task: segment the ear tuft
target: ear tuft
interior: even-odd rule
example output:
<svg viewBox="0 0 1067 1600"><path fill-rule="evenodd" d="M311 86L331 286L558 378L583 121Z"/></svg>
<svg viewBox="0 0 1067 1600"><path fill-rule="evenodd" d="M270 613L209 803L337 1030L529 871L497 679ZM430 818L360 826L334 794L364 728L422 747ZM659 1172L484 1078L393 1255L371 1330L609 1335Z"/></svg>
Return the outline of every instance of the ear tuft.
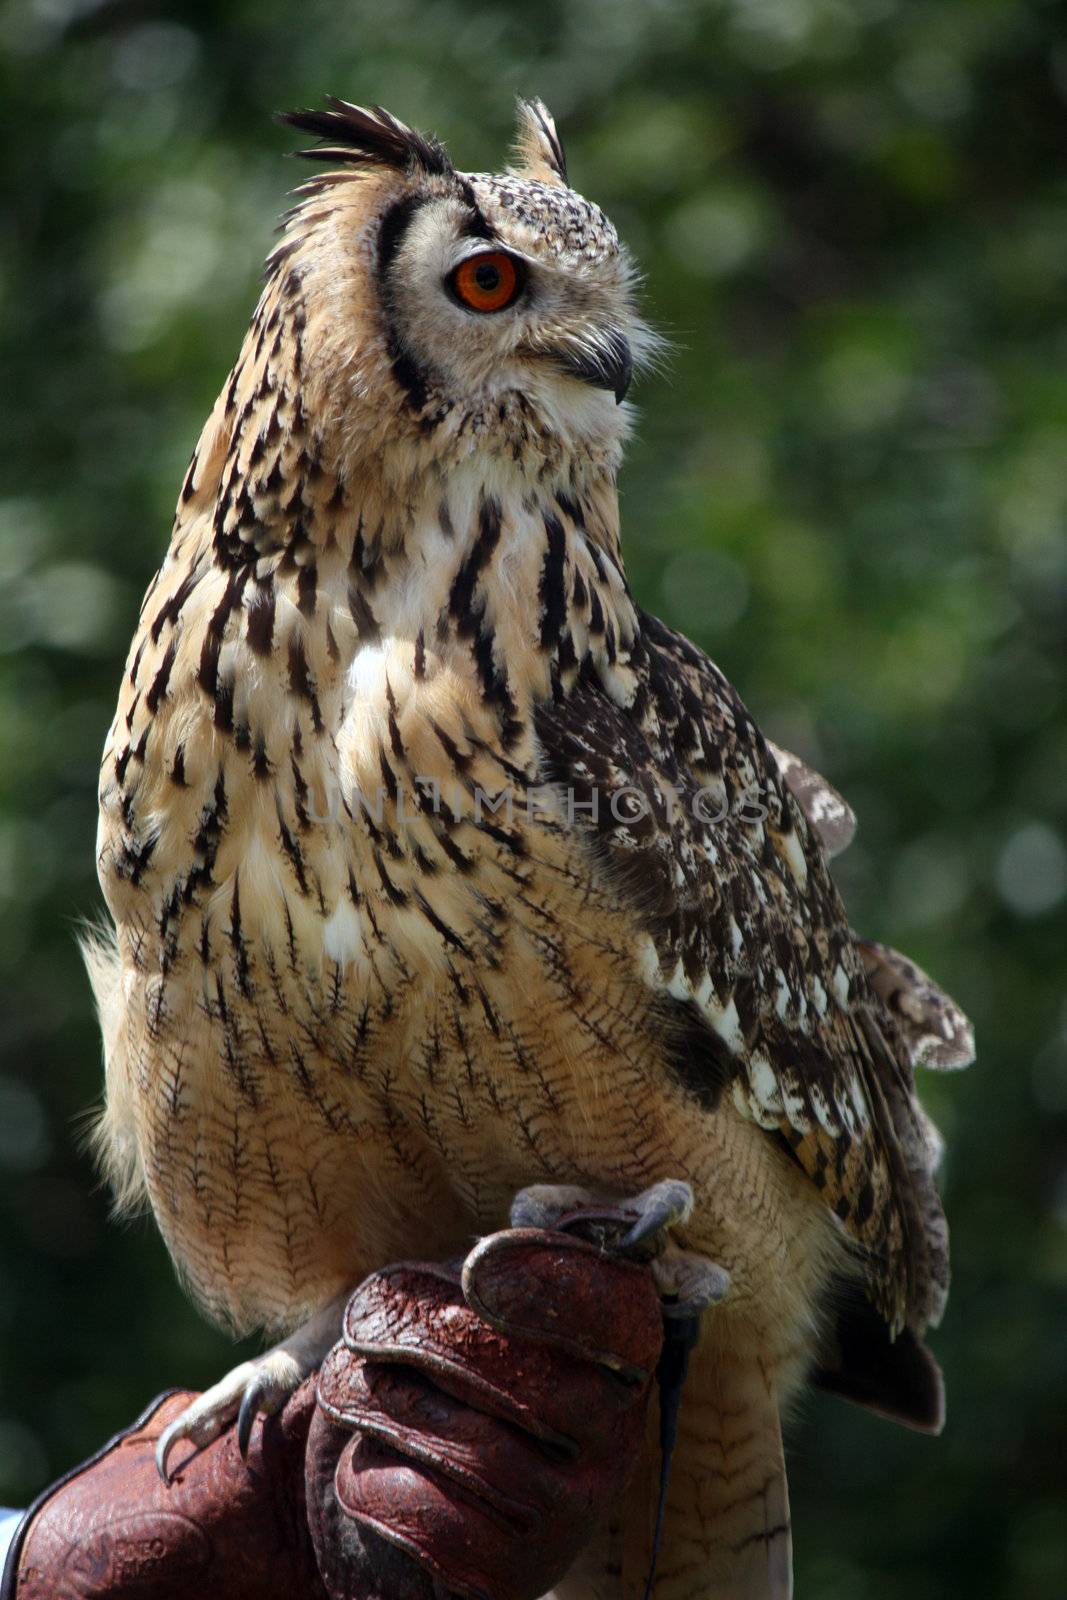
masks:
<svg viewBox="0 0 1067 1600"><path fill-rule="evenodd" d="M277 115L281 123L319 136L319 146L294 153L308 159L387 166L402 171L449 176L454 170L448 154L433 136L423 134L409 127L380 106L364 108L332 96L325 96L329 110L304 109Z"/></svg>
<svg viewBox="0 0 1067 1600"><path fill-rule="evenodd" d="M550 184L568 186L566 159L552 116L540 99L527 100L520 98L517 103L517 128L514 148L515 158L515 170L524 176Z"/></svg>

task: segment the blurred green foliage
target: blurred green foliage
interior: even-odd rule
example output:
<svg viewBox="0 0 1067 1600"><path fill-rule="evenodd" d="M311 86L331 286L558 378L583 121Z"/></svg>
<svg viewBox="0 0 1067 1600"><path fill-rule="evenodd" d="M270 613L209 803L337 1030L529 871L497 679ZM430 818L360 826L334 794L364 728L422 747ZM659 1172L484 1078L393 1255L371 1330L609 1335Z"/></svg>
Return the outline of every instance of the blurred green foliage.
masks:
<svg viewBox="0 0 1067 1600"><path fill-rule="evenodd" d="M0 264L4 326L0 550L0 1499L18 1500L89 1450L162 1386L216 1377L234 1353L184 1302L151 1225L116 1228L78 1139L78 1119L99 1093L99 1046L74 931L99 905L93 866L96 767L140 593L162 553L185 460L238 346L286 187L300 178L268 113L333 92L383 103L445 137L463 166L500 165L515 91L541 93L562 122L576 184L607 207L644 266L648 313L675 341L667 371L641 385L642 422L623 480L626 551L638 596L717 655L771 734L805 754L845 790L862 822L839 874L858 928L903 947L941 978L976 1019L981 1060L964 1079L924 1079L925 1099L949 1142L944 1185L954 1233L955 1291L935 1346L947 1372L951 1421L940 1441L915 1438L828 1399L811 1399L790 1435L800 1593L815 1600L929 1600L953 1594L1047 1600L1067 1593L1065 1294L1067 1267L1065 899L1067 512L1067 31L1063 6L1013 0L550 0L544 4L223 0L187 5L120 0L23 0L0 11L5 219Z"/></svg>

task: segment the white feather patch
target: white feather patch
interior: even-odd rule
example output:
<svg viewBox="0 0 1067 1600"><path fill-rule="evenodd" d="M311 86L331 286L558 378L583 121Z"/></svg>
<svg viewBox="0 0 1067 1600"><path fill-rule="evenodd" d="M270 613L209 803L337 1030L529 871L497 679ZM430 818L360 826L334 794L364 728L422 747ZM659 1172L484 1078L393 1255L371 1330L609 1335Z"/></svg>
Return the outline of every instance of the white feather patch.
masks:
<svg viewBox="0 0 1067 1600"><path fill-rule="evenodd" d="M362 921L357 910L347 901L341 901L323 926L323 946L326 957L343 968L365 952Z"/></svg>

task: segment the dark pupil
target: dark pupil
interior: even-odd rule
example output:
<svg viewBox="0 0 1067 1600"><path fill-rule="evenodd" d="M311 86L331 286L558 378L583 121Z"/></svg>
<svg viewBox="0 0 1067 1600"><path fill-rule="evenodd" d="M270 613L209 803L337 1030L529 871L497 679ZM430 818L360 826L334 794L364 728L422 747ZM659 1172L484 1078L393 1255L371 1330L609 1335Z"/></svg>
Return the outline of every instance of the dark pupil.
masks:
<svg viewBox="0 0 1067 1600"><path fill-rule="evenodd" d="M484 262L477 267L474 274L477 285L484 292L492 292L499 287L501 280L500 269L492 263Z"/></svg>

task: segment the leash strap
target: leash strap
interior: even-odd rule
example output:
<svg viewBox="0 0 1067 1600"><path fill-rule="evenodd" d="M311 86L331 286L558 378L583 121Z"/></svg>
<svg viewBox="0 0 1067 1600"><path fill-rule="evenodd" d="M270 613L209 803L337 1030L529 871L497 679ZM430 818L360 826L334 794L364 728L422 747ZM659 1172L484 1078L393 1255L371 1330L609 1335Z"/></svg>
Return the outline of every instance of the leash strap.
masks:
<svg viewBox="0 0 1067 1600"><path fill-rule="evenodd" d="M643 1600L651 1600L662 1533L670 1468L677 1437L681 1398L688 1369L690 1353L696 1344L700 1325L700 1315L673 1316L665 1309L664 1318L664 1343L656 1373L659 1396L661 1462L658 1500L650 1566Z"/></svg>

